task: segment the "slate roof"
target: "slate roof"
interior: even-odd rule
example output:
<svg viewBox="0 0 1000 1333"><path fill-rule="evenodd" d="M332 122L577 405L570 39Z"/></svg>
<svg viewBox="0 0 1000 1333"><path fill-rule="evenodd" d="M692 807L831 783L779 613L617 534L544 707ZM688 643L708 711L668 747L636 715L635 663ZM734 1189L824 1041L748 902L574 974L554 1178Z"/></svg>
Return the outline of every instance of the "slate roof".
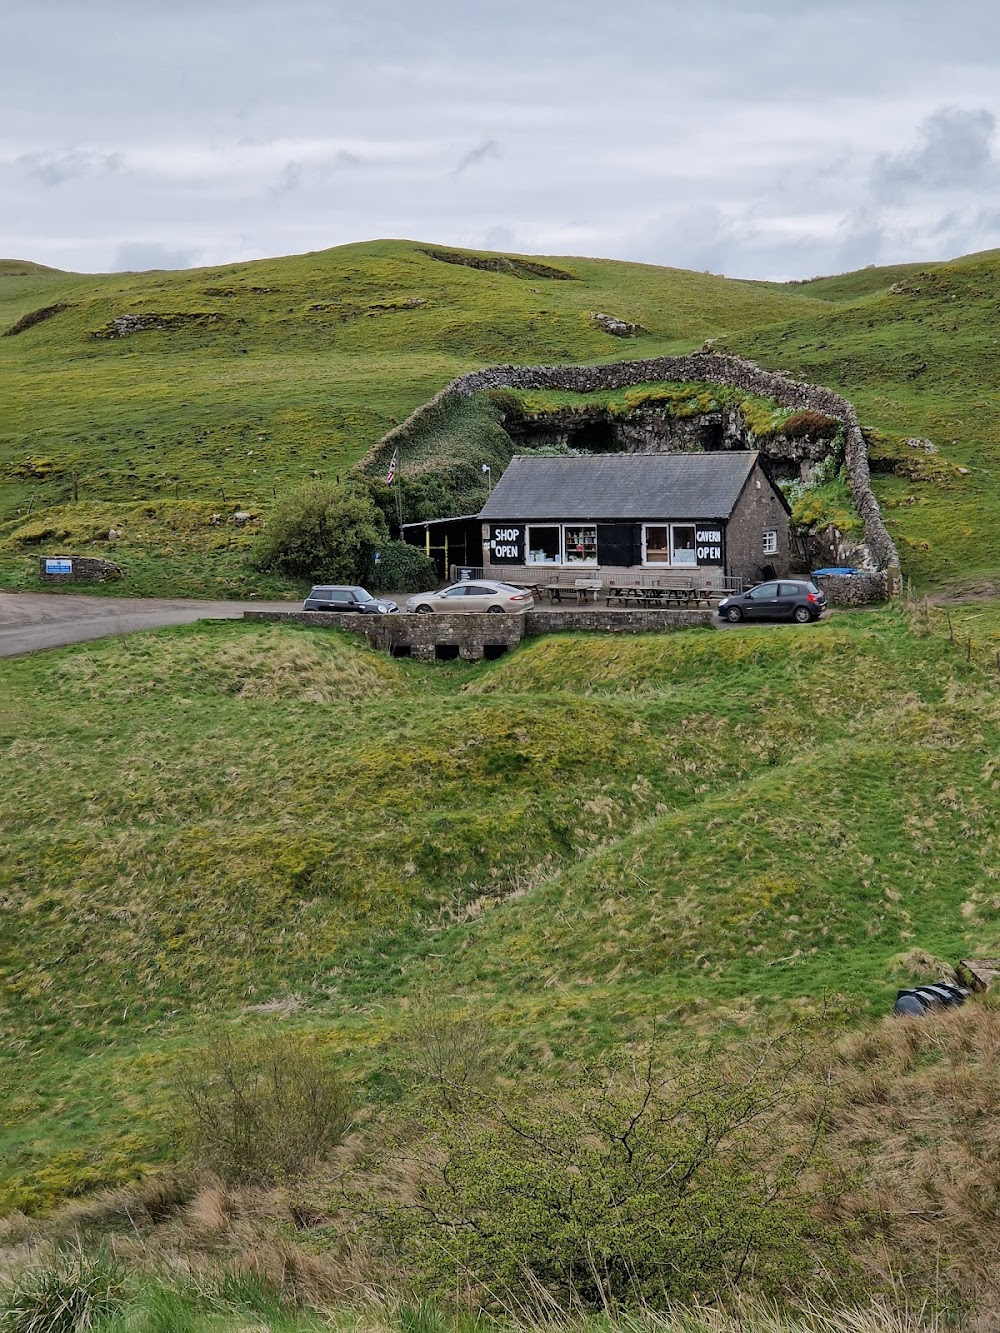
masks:
<svg viewBox="0 0 1000 1333"><path fill-rule="evenodd" d="M514 456L478 517L489 521L693 519L726 519L732 513L741 491L759 456L754 450L715 453L615 454L582 457L566 456Z"/></svg>

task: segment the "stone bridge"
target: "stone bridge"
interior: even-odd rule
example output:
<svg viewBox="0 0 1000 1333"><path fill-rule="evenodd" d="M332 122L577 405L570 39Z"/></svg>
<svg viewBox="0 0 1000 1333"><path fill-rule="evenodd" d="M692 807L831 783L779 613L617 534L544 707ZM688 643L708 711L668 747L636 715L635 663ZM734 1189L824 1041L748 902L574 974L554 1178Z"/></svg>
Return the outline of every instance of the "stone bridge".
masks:
<svg viewBox="0 0 1000 1333"><path fill-rule="evenodd" d="M668 609L610 610L580 608L572 610L536 610L517 615L479 614L411 614L371 615L318 612L253 610L244 612L244 619L258 621L281 621L340 629L365 635L371 645L395 656L427 661L457 659L472 661L495 658L517 646L525 638L547 633L581 630L618 633L635 633L659 630L712 626L715 618L711 610L672 610Z"/></svg>

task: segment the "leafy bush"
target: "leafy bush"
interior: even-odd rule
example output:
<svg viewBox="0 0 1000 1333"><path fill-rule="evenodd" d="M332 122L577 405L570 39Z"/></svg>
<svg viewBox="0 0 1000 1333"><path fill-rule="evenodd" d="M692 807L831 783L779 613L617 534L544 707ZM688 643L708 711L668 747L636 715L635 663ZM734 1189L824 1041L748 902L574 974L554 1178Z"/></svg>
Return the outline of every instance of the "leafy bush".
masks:
<svg viewBox="0 0 1000 1333"><path fill-rule="evenodd" d="M83 1333L119 1310L124 1305L126 1288L123 1270L103 1253L88 1257L80 1251L59 1255L45 1267L23 1271L0 1297L0 1328L5 1333Z"/></svg>
<svg viewBox="0 0 1000 1333"><path fill-rule="evenodd" d="M599 1309L636 1303L660 1308L671 1302L707 1298L740 1285L776 1295L807 1282L813 1269L808 1245L814 1225L798 1181L809 1160L812 1138L799 1153L786 1140L784 1120L790 1101L790 1070L765 1059L741 1074L725 1063L705 1060L671 1081L647 1069L626 1070L561 1091L511 1095L503 1104L462 1100L460 1113L446 1115L430 1139L417 1199L383 1210L383 1220L418 1281L431 1293L473 1289L479 1301L501 1300L525 1308L541 1301Z"/></svg>
<svg viewBox="0 0 1000 1333"><path fill-rule="evenodd" d="M429 589L438 582L435 564L418 548L402 541L390 540L381 549L379 562L375 564L370 586L375 590L390 590L404 592L417 592Z"/></svg>
<svg viewBox="0 0 1000 1333"><path fill-rule="evenodd" d="M182 1066L178 1080L179 1122L192 1160L229 1183L269 1183L301 1176L340 1142L351 1121L350 1099L342 1082L321 1052L301 1038L253 1036L241 1039L223 1031Z"/></svg>
<svg viewBox="0 0 1000 1333"><path fill-rule="evenodd" d="M291 491L278 503L254 548L253 563L258 569L275 571L293 577L332 583L368 583L374 567L373 554L388 543L388 529L383 515L361 481L340 485L312 481Z"/></svg>

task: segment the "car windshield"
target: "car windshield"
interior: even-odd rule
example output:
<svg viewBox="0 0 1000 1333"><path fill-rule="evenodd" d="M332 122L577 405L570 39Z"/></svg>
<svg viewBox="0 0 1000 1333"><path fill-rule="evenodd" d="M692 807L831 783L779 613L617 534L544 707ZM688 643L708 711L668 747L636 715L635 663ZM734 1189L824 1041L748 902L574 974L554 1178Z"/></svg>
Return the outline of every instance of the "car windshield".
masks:
<svg viewBox="0 0 1000 1333"><path fill-rule="evenodd" d="M352 590L355 600L360 603L369 602L375 600L372 595L365 590L360 588Z"/></svg>

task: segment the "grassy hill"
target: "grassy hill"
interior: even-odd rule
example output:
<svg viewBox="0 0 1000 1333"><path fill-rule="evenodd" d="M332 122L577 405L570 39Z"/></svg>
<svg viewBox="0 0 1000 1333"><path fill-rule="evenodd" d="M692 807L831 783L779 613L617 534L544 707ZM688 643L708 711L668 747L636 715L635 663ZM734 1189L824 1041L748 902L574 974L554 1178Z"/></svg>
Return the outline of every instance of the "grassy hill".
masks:
<svg viewBox="0 0 1000 1333"><path fill-rule="evenodd" d="M230 1198L212 1185L168 1199L179 1149L169 1107L180 1059L217 1027L314 1037L349 1081L358 1101L360 1143L420 1118L410 1070L414 1014L429 1000L484 1026L503 1052L510 1081L571 1074L658 1027L675 1058L713 1037L732 1049L794 1023L834 1043L821 1073L834 1105L824 1149L832 1166L814 1206L889 1287L912 1257L914 1292L947 1272L949 1299L1000 1301L992 1277L996 1021L994 999L912 1036L882 1023L899 985L927 979L965 955L1000 955L996 895L999 615L995 601L940 610L912 605L839 616L808 631L766 626L613 639L583 634L542 637L496 663L422 665L382 657L348 636L301 627L215 622L0 662L0 1215L8 1249L85 1224L146 1263L161 1230L197 1267L253 1254L276 1280L346 1263L325 1177L266 1198ZM855 399L871 432L877 490L917 583L992 586L999 566L1000 428L994 393L997 255L775 286L596 260L461 256L408 242L383 242L290 259L188 273L80 276L13 262L0 267L0 584L30 587L35 554L56 545L112 554L128 569L127 591L213 593L282 588L247 571L248 530L209 520L243 508L263 519L283 488L312 473L334 477L453 376L482 362L600 360L720 345L831 385ZM594 329L593 309L639 322L646 332L624 343ZM452 421L459 445L478 428L474 406ZM425 1333L431 1314L417 1312L400 1327ZM930 436L938 452L908 447L908 435Z"/></svg>
<svg viewBox="0 0 1000 1333"><path fill-rule="evenodd" d="M65 274L11 261L0 272L0 370L0 577L9 587L30 585L34 554L57 547L112 554L127 567L129 589L199 594L278 590L279 585L247 571L243 558L254 531L209 522L241 508L263 518L281 490L306 477L342 475L374 441L457 374L484 363L598 361L690 350L707 338L830 385L854 398L876 436L877 483L911 572L923 583L991 579L1000 565L996 541L1000 429L992 396L996 376L992 334L1000 259L991 253L949 265L901 266L801 284L752 283L644 265L572 258L518 259L446 251L412 242L383 241L292 258L202 270L97 276ZM592 324L594 310L637 322L644 332L632 340L613 338ZM901 444L909 435L929 435L941 452L928 458ZM76 473L78 504L69 505Z"/></svg>
<svg viewBox="0 0 1000 1333"><path fill-rule="evenodd" d="M995 584L1000 561L1000 411L997 398L998 337L995 324L1000 307L1000 253L987 252L944 265L908 266L883 271L891 285L875 289L878 269L802 285L800 291L834 297L840 308L817 315L813 311L782 329L765 329L722 342L770 366L780 366L803 378L834 385L854 402L863 418L886 437L873 443L874 467L883 473L875 487L909 573L922 584ZM940 452L927 457L901 443L909 436L930 438Z"/></svg>
<svg viewBox="0 0 1000 1333"><path fill-rule="evenodd" d="M1 1142L0 1200L31 1208L95 1182L114 1182L172 1154L155 1109L172 1054L214 1016L284 1012L321 1033L376 1100L412 999L430 987L459 993L503 1028L526 1060L578 1061L657 1014L696 1031L823 1011L851 1022L887 1011L912 951L947 958L1000 952L991 880L998 827L993 773L1000 744L993 699L1000 620L978 607L951 622L962 642L948 640L943 612L846 615L813 631L752 629L736 634L697 631L620 641L585 635L544 637L497 664L425 667L385 658L340 633L216 622L0 663L0 802L5 813L0 853L2 1023L15 1091ZM965 633L977 638L972 662L966 661Z"/></svg>

